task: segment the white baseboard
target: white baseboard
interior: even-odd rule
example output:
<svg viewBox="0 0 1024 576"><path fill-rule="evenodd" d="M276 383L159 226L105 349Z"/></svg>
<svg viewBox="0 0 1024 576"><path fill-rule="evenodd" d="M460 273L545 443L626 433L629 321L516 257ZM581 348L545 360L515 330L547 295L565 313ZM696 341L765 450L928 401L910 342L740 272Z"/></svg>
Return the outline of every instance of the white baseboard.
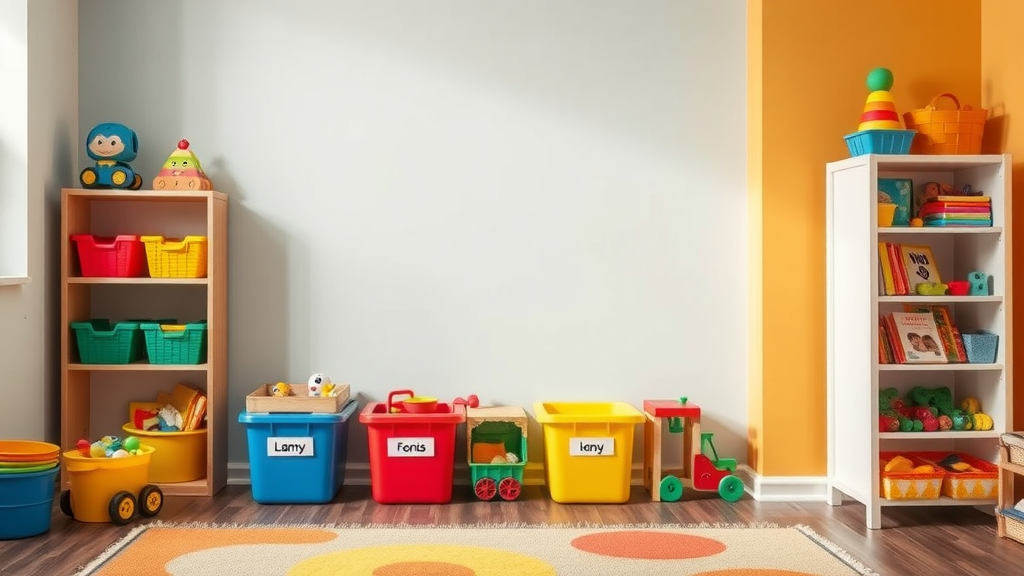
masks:
<svg viewBox="0 0 1024 576"><path fill-rule="evenodd" d="M752 469L745 465L739 465L735 473L744 483L745 491L758 501L765 502L794 502L825 501L828 485L826 477L805 477L801 476L767 477L760 476ZM348 485L367 486L371 484L368 463L347 463L344 483ZM228 485L251 485L251 479L249 463L228 463ZM544 465L539 463L528 463L524 473L523 485L531 486L544 484ZM454 485L469 485L468 464L457 464L454 468ZM642 485L642 466L638 463L632 468L631 485Z"/></svg>

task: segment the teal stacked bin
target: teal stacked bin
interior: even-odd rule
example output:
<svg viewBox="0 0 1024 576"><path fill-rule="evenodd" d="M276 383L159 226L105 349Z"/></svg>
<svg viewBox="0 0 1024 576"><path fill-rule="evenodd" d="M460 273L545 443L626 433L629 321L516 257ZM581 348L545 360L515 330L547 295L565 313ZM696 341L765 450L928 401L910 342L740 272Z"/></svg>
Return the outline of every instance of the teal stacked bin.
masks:
<svg viewBox="0 0 1024 576"><path fill-rule="evenodd" d="M291 503L327 503L336 496L344 483L347 454L349 420L357 408L357 401L351 398L338 413L265 413L242 411L238 421L246 425L253 500L262 504Z"/></svg>

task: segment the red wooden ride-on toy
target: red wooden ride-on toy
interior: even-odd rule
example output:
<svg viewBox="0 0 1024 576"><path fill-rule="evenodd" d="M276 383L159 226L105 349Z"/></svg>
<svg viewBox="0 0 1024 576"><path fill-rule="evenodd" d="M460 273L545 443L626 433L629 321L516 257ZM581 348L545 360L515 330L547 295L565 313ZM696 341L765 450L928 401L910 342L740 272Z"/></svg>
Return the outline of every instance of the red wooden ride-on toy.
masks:
<svg viewBox="0 0 1024 576"><path fill-rule="evenodd" d="M678 501L683 497L683 479L690 482L692 489L700 491L717 491L720 497L729 502L740 500L745 490L741 479L734 474L737 461L732 458L719 458L713 444L713 433L702 433L700 427L700 408L683 397L678 400L644 400L644 410L646 418L644 441L645 446L644 471L644 486L650 491L653 501ZM682 474L667 474L662 478L662 418L668 418L669 433L684 433Z"/></svg>

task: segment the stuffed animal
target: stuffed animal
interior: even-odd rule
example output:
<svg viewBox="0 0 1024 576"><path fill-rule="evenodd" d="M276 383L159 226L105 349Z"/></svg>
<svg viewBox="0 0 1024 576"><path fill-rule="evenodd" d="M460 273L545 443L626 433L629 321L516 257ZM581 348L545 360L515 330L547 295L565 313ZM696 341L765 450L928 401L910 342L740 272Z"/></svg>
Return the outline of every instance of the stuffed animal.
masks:
<svg viewBox="0 0 1024 576"><path fill-rule="evenodd" d="M331 384L331 379L327 376L321 373L314 373L309 378L307 383L308 387L308 395L316 397L322 396L322 389L324 385Z"/></svg>
<svg viewBox="0 0 1024 576"><path fill-rule="evenodd" d="M272 396L277 397L284 397L292 395L291 386L284 382L277 382L272 388Z"/></svg>
<svg viewBox="0 0 1024 576"><path fill-rule="evenodd" d="M95 161L95 165L84 169L80 174L80 181L85 188L111 188L137 190L142 187L142 176L135 172L129 163L137 158L139 143L136 133L125 125L116 123L104 123L96 126L89 132L86 141L86 150L89 157Z"/></svg>

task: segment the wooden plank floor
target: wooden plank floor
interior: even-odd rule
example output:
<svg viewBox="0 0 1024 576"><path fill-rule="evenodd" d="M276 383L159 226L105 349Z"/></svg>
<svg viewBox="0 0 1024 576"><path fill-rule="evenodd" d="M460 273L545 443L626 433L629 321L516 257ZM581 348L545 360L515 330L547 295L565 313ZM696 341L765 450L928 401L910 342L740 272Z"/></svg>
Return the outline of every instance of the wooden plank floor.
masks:
<svg viewBox="0 0 1024 576"><path fill-rule="evenodd" d="M864 507L852 501L835 508L823 503L760 503L748 497L731 505L711 495L689 492L682 503L652 503L642 488L633 487L630 502L620 505L558 504L550 500L542 487L527 487L517 502L477 502L466 486L456 486L453 502L442 505L379 505L371 499L369 486L345 486L332 503L312 505L259 505L252 500L248 486L229 486L213 497L168 497L157 519L166 522L235 523L248 524L404 524L427 525L501 523L558 524L572 523L621 524L648 523L736 523L771 522L780 525L806 524L884 576L983 576L1021 574L1024 570L1024 544L997 537L994 517L970 507L915 507L887 508L883 516L883 530L871 531L864 526ZM65 517L55 508L49 533L21 540L0 541L0 575L70 575L137 525L87 524Z"/></svg>

